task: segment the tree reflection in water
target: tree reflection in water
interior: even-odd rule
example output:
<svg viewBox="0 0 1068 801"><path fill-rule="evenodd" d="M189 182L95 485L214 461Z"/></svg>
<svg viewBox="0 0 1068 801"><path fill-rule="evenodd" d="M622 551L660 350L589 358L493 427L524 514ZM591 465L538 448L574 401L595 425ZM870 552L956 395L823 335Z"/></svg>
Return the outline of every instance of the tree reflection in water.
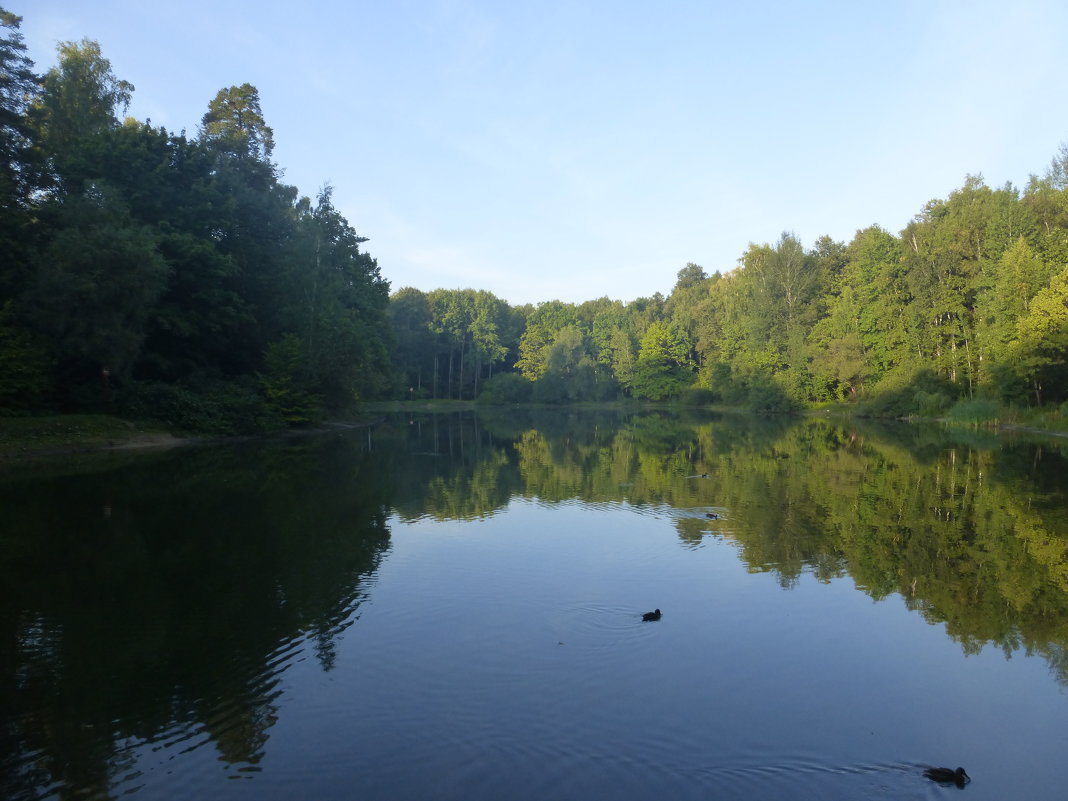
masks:
<svg viewBox="0 0 1068 801"><path fill-rule="evenodd" d="M806 571L825 581L846 575L876 600L897 592L929 621L946 624L947 632L970 654L990 642L1009 654L1018 649L1045 656L1060 681L1068 686L1063 655L1068 644L1068 444L1020 435L1001 435L929 425L893 425L792 418L659 412L489 411L482 414L423 418L405 430L395 427L405 444L392 446L399 473L407 478L396 500L401 515L464 518L492 514L516 495L550 502L572 500L671 509L681 543L697 548L707 535L735 540L750 571L773 571L785 587ZM721 511L721 519L706 518L709 509Z"/></svg>
<svg viewBox="0 0 1068 801"><path fill-rule="evenodd" d="M363 578L373 572L387 546L388 477L369 465L369 455L345 440L334 438L208 448L146 459L106 472L8 482L2 486L3 658L4 713L0 747L6 754L0 796L33 799L48 786L73 788L92 797L107 797L111 781L129 769L128 743L176 740L211 741L226 764L256 765L277 715L274 701L284 657L309 641L324 670L332 669L334 642L364 598Z"/></svg>
<svg viewBox="0 0 1068 801"><path fill-rule="evenodd" d="M648 411L509 410L396 416L372 430L220 446L135 458L76 475L29 475L0 483L1 674L0 795L23 800L55 793L107 797L117 778L134 770L131 744L188 742L190 749L209 743L233 771L256 767L277 717L280 673L306 647L326 672L334 668L340 634L356 622L390 538L387 519L478 519L498 513L515 498L630 506L670 518L683 547L699 549L709 537L732 541L749 571L773 573L786 588L808 573L823 581L845 576L876 600L895 594L973 654L987 644L1044 657L1059 682L1068 686L1068 536L1063 445L930 427L842 424L820 419L757 418Z"/></svg>

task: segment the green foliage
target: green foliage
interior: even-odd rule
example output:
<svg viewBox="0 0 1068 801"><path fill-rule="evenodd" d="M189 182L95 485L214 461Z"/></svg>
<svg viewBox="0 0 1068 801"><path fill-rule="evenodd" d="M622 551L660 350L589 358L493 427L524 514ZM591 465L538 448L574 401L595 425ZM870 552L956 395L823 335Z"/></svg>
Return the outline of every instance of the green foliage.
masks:
<svg viewBox="0 0 1068 801"><path fill-rule="evenodd" d="M481 381L492 376L498 367L514 363L517 344L522 325L520 314L488 291L436 289L428 294L407 286L396 292L390 300L388 314L396 347L393 353L393 367L397 377L393 393L395 397L409 397L420 393L433 398L446 397L464 398L478 395Z"/></svg>
<svg viewBox="0 0 1068 801"><path fill-rule="evenodd" d="M540 304L528 318L519 345L519 358L515 365L522 375L532 381L542 376L548 368L550 353L560 331L570 326L583 331L579 323L577 311L573 305L556 300Z"/></svg>
<svg viewBox="0 0 1068 801"><path fill-rule="evenodd" d="M432 382L435 375L434 367L433 338L431 331L431 313L426 293L411 287L405 287L392 294L388 307L389 320L394 342L393 355L393 367L397 377L395 382L397 397L413 396L417 391L424 392L424 380Z"/></svg>
<svg viewBox="0 0 1068 801"><path fill-rule="evenodd" d="M181 385L152 382L132 383L116 391L116 410L133 419L155 420L181 431L218 436L228 436L258 434L284 428L287 422L275 405L268 402L253 384L243 380L220 383L197 382L192 385Z"/></svg>
<svg viewBox="0 0 1068 801"><path fill-rule="evenodd" d="M1050 281L1050 270L1022 236L1006 249L999 260L991 264L990 273L976 303L977 339L983 352L983 361L979 379L981 384L996 387L1000 385L1003 397L1015 394L1013 386L1021 375L1012 376L1018 355L1014 343L1017 338L1021 320L1027 316L1028 305Z"/></svg>
<svg viewBox="0 0 1068 801"><path fill-rule="evenodd" d="M1000 421L1002 414L999 404L995 401L990 399L975 398L958 401L948 412L947 417L951 422L978 425L995 425Z"/></svg>
<svg viewBox="0 0 1068 801"><path fill-rule="evenodd" d="M523 403L531 400L534 385L516 373L501 373L489 379L484 383L477 399L479 403L488 404L508 404Z"/></svg>
<svg viewBox="0 0 1068 801"><path fill-rule="evenodd" d="M678 403L683 406L706 406L716 403L721 400L720 394L710 389L701 387L694 387L690 386L683 390L678 397Z"/></svg>
<svg viewBox="0 0 1068 801"><path fill-rule="evenodd" d="M532 400L538 403L561 404L571 401L569 394L570 388L565 376L560 373L545 373L532 383Z"/></svg>
<svg viewBox="0 0 1068 801"><path fill-rule="evenodd" d="M677 327L654 321L648 327L641 341L637 363L629 386L635 397L658 401L673 397L692 384L694 379L690 357L690 347L684 332Z"/></svg>
<svg viewBox="0 0 1068 801"><path fill-rule="evenodd" d="M702 373L702 381L720 400L725 400L732 386L732 369L730 365L721 361L716 361L706 365Z"/></svg>
<svg viewBox="0 0 1068 801"><path fill-rule="evenodd" d="M522 316L514 368L533 382L533 398L553 404L622 392L635 397L660 400L678 396L696 383L727 403L770 411L784 411L831 400L862 402L866 413L895 416L942 416L962 397L971 398L982 387L1012 401L1061 399L1068 382L1056 320L1058 284L1047 285L1057 241L1068 241L1068 182L1062 181L1063 157L1022 196L1010 185L993 191L974 175L945 200L931 200L898 237L877 226L861 230L848 245L823 236L807 251L795 235L785 232L775 244L751 245L737 271L709 276L698 264L685 265L669 297L640 298L627 305L604 298L574 306L555 301L512 311ZM424 365L408 376L438 375L447 363L449 391L456 395L453 362L470 353L470 314L446 306L433 314L438 338L406 347L409 363L424 359Z"/></svg>
<svg viewBox="0 0 1068 801"><path fill-rule="evenodd" d="M304 387L332 412L348 412L358 399L382 395L390 368L388 350L391 344L387 321L388 285L382 278L376 261L358 249L364 238L359 237L332 205L332 189L324 186L314 208L298 217L296 251L284 266L282 280L290 290L289 302L282 307L283 342L300 340L299 367ZM274 369L270 361L276 342L267 347L268 371ZM306 415L294 411L294 422Z"/></svg>
<svg viewBox="0 0 1068 801"><path fill-rule="evenodd" d="M258 90L249 83L220 90L210 104L208 111L203 117L201 127L203 138L217 146L219 150L232 154L238 158L269 162L274 147L273 130L266 124L261 108Z"/></svg>
<svg viewBox="0 0 1068 801"><path fill-rule="evenodd" d="M112 389L125 392L139 411L154 397L166 406L165 416L197 429L256 430L275 425L255 387L261 374L281 417L297 424L316 419L321 407L338 414L349 412L359 399L384 394L391 377L387 286L374 259L359 250L363 241L331 204L331 188L323 188L315 204L279 182L271 157L275 140L261 110L258 91L250 83L222 90L211 103L196 140L132 120L120 124L116 114L129 104L134 87L116 76L96 41L60 43L58 64L38 84L17 31L19 18L0 10L0 245L8 257L0 266L0 295L6 308L0 326L0 361L10 365L0 382L0 407L26 407L50 400L71 411L111 403ZM484 322L479 329L479 353L492 350ZM169 396L156 388L160 381L178 387ZM219 389L229 382L240 388L231 398ZM288 343L299 340L299 355Z"/></svg>
<svg viewBox="0 0 1068 801"><path fill-rule="evenodd" d="M52 358L44 344L31 333L15 322L12 303L8 300L0 309L0 413L5 409L25 409L40 408L43 404L43 398L52 381Z"/></svg>
<svg viewBox="0 0 1068 801"><path fill-rule="evenodd" d="M297 335L287 334L279 341L268 346L265 358L265 371L260 377L260 382L269 404L288 425L303 425L318 422L321 416L322 398L308 390L308 372L306 368L305 344Z"/></svg>
<svg viewBox="0 0 1068 801"><path fill-rule="evenodd" d="M901 418L913 416L935 417L940 416L954 403L959 395L959 388L932 370L925 369L914 372L901 369L889 376L874 389L872 398L861 405L862 412L870 416Z"/></svg>
<svg viewBox="0 0 1068 801"><path fill-rule="evenodd" d="M832 400L867 401L869 412L899 416L944 414L959 398L994 397L1015 404L1059 403L1068 398L1068 278L1068 145L1020 192L1009 184L995 190L973 175L944 199L929 200L898 236L872 225L844 244L822 236L808 249L789 231L772 243L750 243L738 268L721 275L690 262L678 271L671 293L621 302L604 297L576 305L555 300L516 309L484 290L401 290L390 299L388 283L324 187L314 201L278 181L282 171L271 162L275 141L252 84L225 87L211 100L193 139L116 115L129 104L134 86L117 77L95 41L60 43L58 65L38 80L18 31L21 19L0 8L0 247L8 258L0 266L0 299L11 304L0 327L0 356L10 367L0 386L0 406L27 406L51 399L72 409L99 404L102 369L121 381L171 382L191 389L200 377L247 382L259 376L292 423L313 419L312 408L345 415L361 400L380 396L476 399L487 381L514 370L530 382L531 398L557 403L628 396L656 400L678 397L692 386L704 386L728 403L776 411ZM489 392L513 396L521 385L501 380Z"/></svg>
<svg viewBox="0 0 1068 801"><path fill-rule="evenodd" d="M617 385L603 365L597 363L589 354L589 340L578 325L568 325L556 332L552 344L545 349L545 363L544 370L534 383L533 400L545 403L562 403L580 401L598 401L609 400L616 395Z"/></svg>
<svg viewBox="0 0 1068 801"><path fill-rule="evenodd" d="M691 384L692 377L678 367L667 364L651 359L639 360L630 385L634 397L656 401L662 401L676 396Z"/></svg>
<svg viewBox="0 0 1068 801"><path fill-rule="evenodd" d="M26 54L27 49L20 31L21 17L0 7L0 221L4 224L0 232L0 243L6 244L13 232L9 228L16 205L23 202L29 188L26 174L32 163L33 127L28 115L29 110L37 100L40 89L39 77L33 72L33 63Z"/></svg>
<svg viewBox="0 0 1068 801"><path fill-rule="evenodd" d="M926 417L937 417L943 414L947 410L951 403L950 398L946 393L940 392L927 392L923 390L917 390L914 395L912 407L918 415Z"/></svg>
<svg viewBox="0 0 1068 801"><path fill-rule="evenodd" d="M31 112L43 145L63 180L65 171L79 160L78 148L89 138L117 127L116 106L124 113L132 97L133 85L114 76L108 59L103 57L99 44L88 39L77 42L62 42L58 45L59 63L43 77L41 96Z"/></svg>
<svg viewBox="0 0 1068 801"><path fill-rule="evenodd" d="M1026 315L1019 320L1017 327L1017 338L1010 344L1009 351L1013 371L1030 385L1033 390L1036 405L1041 405L1045 399L1060 401L1068 394L1068 267L1051 279L1049 285L1036 294L1029 304Z"/></svg>
<svg viewBox="0 0 1068 801"><path fill-rule="evenodd" d="M85 197L69 197L62 205L45 207L57 227L37 260L35 273L24 299L24 313L36 331L53 342L57 357L72 374L98 374L103 367L120 376L128 375L138 357L153 307L165 289L169 269L159 253L153 231L133 220L115 191L101 184Z"/></svg>
<svg viewBox="0 0 1068 801"><path fill-rule="evenodd" d="M814 375L828 382L829 388L839 400L855 400L864 387L867 370L867 358L860 336L855 332L849 332L824 343L823 347L813 348L810 367Z"/></svg>
<svg viewBox="0 0 1068 801"><path fill-rule="evenodd" d="M757 374L748 381L748 390L745 400L746 407L761 413L790 413L798 411L802 405L782 388L778 383L764 375Z"/></svg>
<svg viewBox="0 0 1068 801"><path fill-rule="evenodd" d="M708 278L703 269L698 265L694 263L688 263L683 269L678 272L676 284L673 291L673 295L698 286Z"/></svg>

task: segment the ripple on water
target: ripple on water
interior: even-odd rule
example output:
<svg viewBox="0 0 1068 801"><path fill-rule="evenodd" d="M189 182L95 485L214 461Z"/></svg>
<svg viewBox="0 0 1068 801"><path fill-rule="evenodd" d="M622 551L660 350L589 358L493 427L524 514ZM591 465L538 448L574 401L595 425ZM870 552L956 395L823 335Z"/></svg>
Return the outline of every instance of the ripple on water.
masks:
<svg viewBox="0 0 1068 801"><path fill-rule="evenodd" d="M304 658L307 641L302 635L283 640L258 660L252 655L231 659L225 674L229 677L225 687L207 687L199 698L175 697L174 720L148 741L128 742L115 759L136 763L136 768L113 780L116 795L135 795L140 798L203 798L217 779L222 761L228 779L248 779L263 770L257 763L262 758L269 730L277 719L281 677L291 666Z"/></svg>
<svg viewBox="0 0 1068 801"><path fill-rule="evenodd" d="M743 797L749 799L827 799L831 798L902 799L922 797L925 789L915 765L900 762L886 763L841 764L808 755L787 756L772 762L753 754L730 764L708 764L695 771L701 782L720 797Z"/></svg>
<svg viewBox="0 0 1068 801"><path fill-rule="evenodd" d="M409 743L412 747L387 753L375 761L372 780L379 789L390 787L402 797L420 797L420 793L443 797L531 799L580 798L590 801L662 798L678 801L707 801L711 799L745 799L749 801L825 801L829 799L921 799L929 790L912 766L898 763L839 765L801 756L766 762L755 761L718 765L711 761L688 761L678 755L693 752L684 747L685 734L680 732L679 741L643 742L640 749L621 747L619 739L590 737L579 739L551 727L518 728L510 731L474 731L460 727L453 731L465 736ZM376 786L363 785L366 774L352 772L356 788L372 792Z"/></svg>
<svg viewBox="0 0 1068 801"><path fill-rule="evenodd" d="M564 608L552 620L553 631L558 637L558 643L616 650L627 647L628 639L637 642L655 634L655 626L642 620L642 615L649 610L630 606L587 603Z"/></svg>

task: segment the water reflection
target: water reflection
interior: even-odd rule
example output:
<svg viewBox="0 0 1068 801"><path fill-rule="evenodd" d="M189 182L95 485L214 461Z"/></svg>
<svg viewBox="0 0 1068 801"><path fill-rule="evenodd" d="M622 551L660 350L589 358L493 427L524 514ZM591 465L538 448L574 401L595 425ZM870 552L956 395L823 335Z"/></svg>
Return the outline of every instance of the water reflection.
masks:
<svg viewBox="0 0 1068 801"><path fill-rule="evenodd" d="M336 637L352 621L387 542L387 478L346 441L335 439L256 446L208 448L97 474L9 483L0 488L2 522L2 677L4 706L0 750L4 753L0 795L8 799L37 798L48 786L87 797L109 798L109 787L130 769L130 746L143 741L178 750L210 744L235 771L258 763L276 716L279 672L298 650L307 649L327 671L333 666Z"/></svg>
<svg viewBox="0 0 1068 801"><path fill-rule="evenodd" d="M73 795L102 798L138 788L136 749L212 749L232 774L257 769L284 708L282 675L299 660L314 659L322 672L336 669L341 634L358 620L391 540L387 521L469 521L495 517L519 499L549 506L578 500L584 508L623 508L668 522L683 549L699 551L711 543L732 545L749 572L772 575L786 589L810 575L823 582L846 577L875 600L899 594L910 609L944 628L967 654L993 643L1007 654L1021 651L1043 657L1058 681L1068 686L1068 527L1065 511L1066 453L1059 443L914 426L844 425L830 421L643 412L491 410L443 415L396 415L370 431L226 446L141 458L98 472L10 479L0 485L0 760L0 795L14 800Z"/></svg>
<svg viewBox="0 0 1068 801"><path fill-rule="evenodd" d="M396 504L407 517L468 518L492 514L517 496L548 502L578 499L588 503L621 503L672 517L681 543L692 549L709 536L732 540L750 570L773 572L785 588L807 572L824 581L847 576L876 600L896 593L931 622L942 623L968 654L994 643L1008 654L1017 650L1044 655L1059 681L1068 685L1064 654L1068 638L1068 446L1056 440L918 425L842 424L821 419L761 418L667 413L495 411L481 415L410 418L407 433L395 422L381 432L403 477Z"/></svg>

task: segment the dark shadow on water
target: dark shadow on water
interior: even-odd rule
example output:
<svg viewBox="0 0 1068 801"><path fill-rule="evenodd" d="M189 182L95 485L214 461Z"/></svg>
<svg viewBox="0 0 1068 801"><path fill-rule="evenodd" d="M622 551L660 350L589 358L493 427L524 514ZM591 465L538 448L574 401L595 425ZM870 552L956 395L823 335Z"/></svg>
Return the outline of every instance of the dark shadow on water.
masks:
<svg viewBox="0 0 1068 801"><path fill-rule="evenodd" d="M103 473L53 478L0 486L0 559L2 606L0 750L4 752L0 795L7 799L35 799L49 785L107 797L109 785L124 771L126 742L208 737L227 764L255 765L277 714L273 700L280 671L297 650L308 648L326 671L332 668L336 638L351 623L365 593L363 586L388 546L389 479L347 440L333 437L196 449Z"/></svg>

